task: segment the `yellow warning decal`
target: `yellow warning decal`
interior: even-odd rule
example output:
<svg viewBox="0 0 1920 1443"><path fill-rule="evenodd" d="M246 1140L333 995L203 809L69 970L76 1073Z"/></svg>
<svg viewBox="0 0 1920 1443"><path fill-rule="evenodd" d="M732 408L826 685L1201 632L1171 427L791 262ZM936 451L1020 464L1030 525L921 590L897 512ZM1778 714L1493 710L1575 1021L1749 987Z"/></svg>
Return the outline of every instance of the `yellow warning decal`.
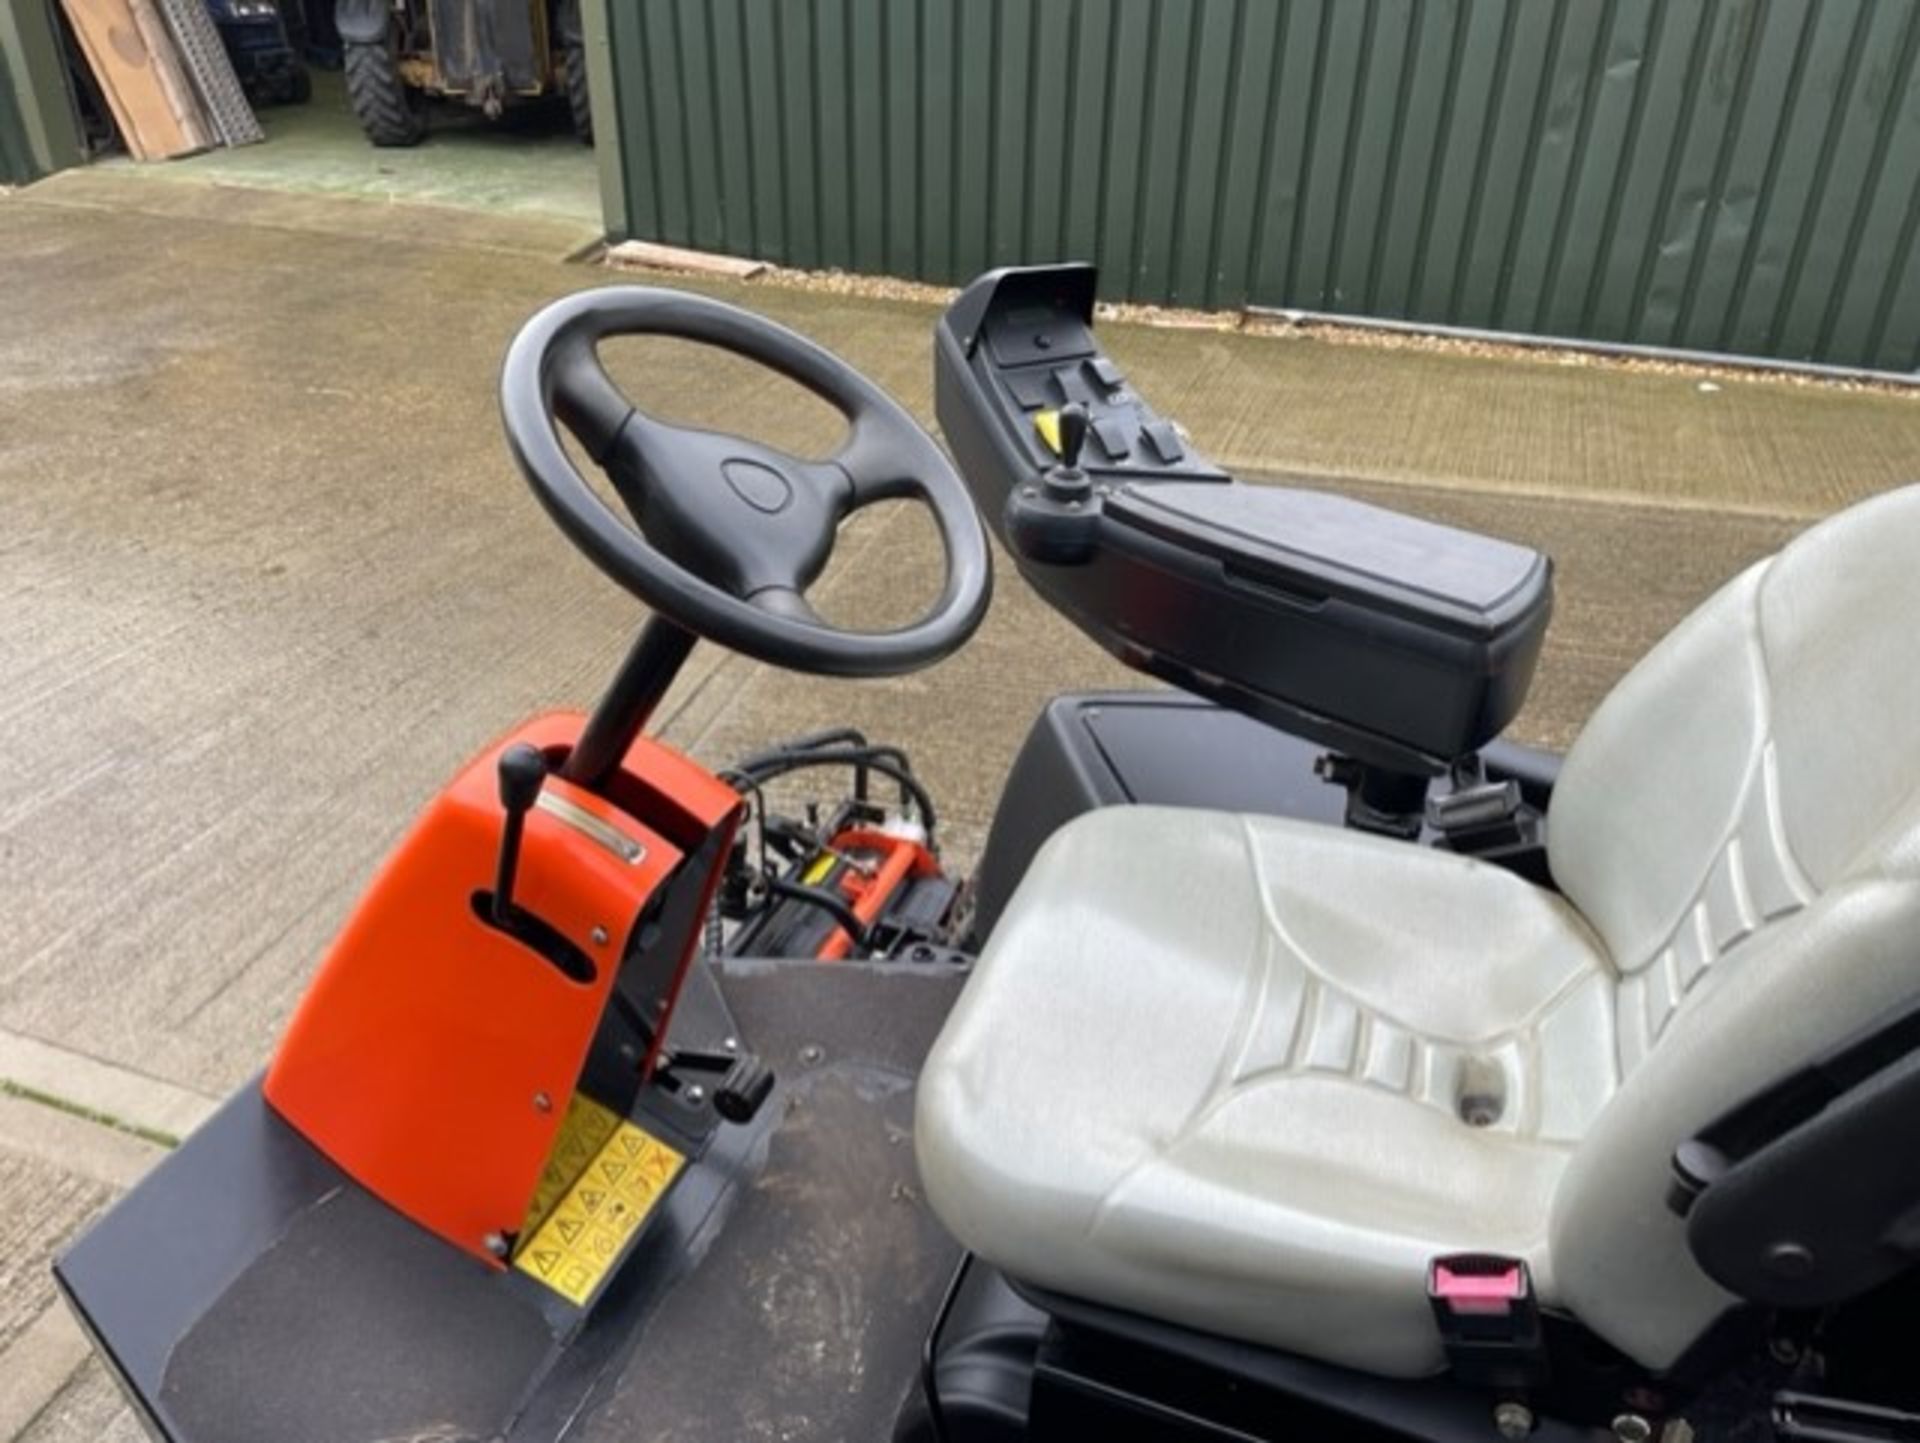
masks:
<svg viewBox="0 0 1920 1443"><path fill-rule="evenodd" d="M1059 427L1060 413L1052 409L1043 409L1035 414L1033 419L1035 427L1044 443L1057 455L1063 453Z"/></svg>
<svg viewBox="0 0 1920 1443"><path fill-rule="evenodd" d="M513 1265L577 1305L584 1305L684 1165L684 1156L590 1099L576 1095L563 1123L529 1209Z"/></svg>
<svg viewBox="0 0 1920 1443"><path fill-rule="evenodd" d="M615 1131L619 1121L613 1112L576 1093L559 1130L519 1233L523 1241L531 1237Z"/></svg>

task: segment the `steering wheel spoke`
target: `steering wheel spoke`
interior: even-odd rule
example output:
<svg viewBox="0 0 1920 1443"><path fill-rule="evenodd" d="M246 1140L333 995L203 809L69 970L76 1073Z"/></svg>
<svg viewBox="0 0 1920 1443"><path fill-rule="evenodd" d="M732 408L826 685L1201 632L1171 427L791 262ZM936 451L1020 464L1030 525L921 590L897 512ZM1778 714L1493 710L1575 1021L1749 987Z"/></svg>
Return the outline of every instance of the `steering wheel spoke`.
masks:
<svg viewBox="0 0 1920 1443"><path fill-rule="evenodd" d="M895 428L864 415L856 420L846 441L833 458L833 463L848 482L848 512L885 500L914 498L922 494L922 488L903 462Z"/></svg>
<svg viewBox="0 0 1920 1443"><path fill-rule="evenodd" d="M553 412L597 464L604 465L635 409L607 374L592 342L572 337L555 348L551 383Z"/></svg>
<svg viewBox="0 0 1920 1443"><path fill-rule="evenodd" d="M837 356L768 320L698 295L661 289L610 286L557 300L527 323L510 348L502 378L502 407L511 449L539 499L570 539L606 573L658 612L697 634L774 664L829 674L872 676L915 670L949 654L977 628L990 598L991 563L984 530L948 458L900 405ZM666 334L733 351L807 387L847 417L851 434L833 459L809 462L743 437L664 422L635 407L608 378L594 347L607 336ZM840 522L865 504L893 498L912 498L934 512L947 562L944 585L930 612L909 625L886 632L845 631L822 618L804 596L828 562ZM625 526L580 474L558 439L557 419L611 478L635 523Z"/></svg>
<svg viewBox="0 0 1920 1443"><path fill-rule="evenodd" d="M784 587L770 587L754 593L747 599L749 604L768 615L831 631L833 627L815 608L800 590Z"/></svg>

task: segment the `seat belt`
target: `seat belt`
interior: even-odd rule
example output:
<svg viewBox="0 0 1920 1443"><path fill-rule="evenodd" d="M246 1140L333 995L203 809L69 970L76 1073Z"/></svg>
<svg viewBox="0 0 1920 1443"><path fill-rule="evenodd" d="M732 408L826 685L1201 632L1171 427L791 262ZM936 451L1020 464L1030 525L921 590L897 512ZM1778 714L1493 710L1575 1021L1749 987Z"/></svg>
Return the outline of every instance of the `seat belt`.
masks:
<svg viewBox="0 0 1920 1443"><path fill-rule="evenodd" d="M1441 1256L1429 1264L1426 1290L1454 1378L1467 1385L1495 1389L1521 1389L1543 1385L1548 1373L1544 1336L1529 1267L1523 1259L1478 1253Z"/></svg>

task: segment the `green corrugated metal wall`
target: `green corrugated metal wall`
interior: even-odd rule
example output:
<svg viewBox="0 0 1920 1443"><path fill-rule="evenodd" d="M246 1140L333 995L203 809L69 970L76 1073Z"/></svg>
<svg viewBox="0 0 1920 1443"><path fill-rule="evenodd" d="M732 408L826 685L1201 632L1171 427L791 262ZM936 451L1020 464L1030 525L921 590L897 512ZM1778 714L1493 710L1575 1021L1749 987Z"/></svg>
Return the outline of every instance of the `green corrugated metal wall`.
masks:
<svg viewBox="0 0 1920 1443"><path fill-rule="evenodd" d="M9 67L0 56L0 185L20 185L37 178L40 172L27 139L26 122L18 103Z"/></svg>
<svg viewBox="0 0 1920 1443"><path fill-rule="evenodd" d="M1915 370L1920 367L1920 78L1920 0L613 0L609 12L628 234L784 262L955 282L992 265L1072 256L1098 260L1105 296L1204 307L1283 306Z"/></svg>
<svg viewBox="0 0 1920 1443"><path fill-rule="evenodd" d="M84 154L68 88L50 0L0 0L0 185L21 185L82 160Z"/></svg>

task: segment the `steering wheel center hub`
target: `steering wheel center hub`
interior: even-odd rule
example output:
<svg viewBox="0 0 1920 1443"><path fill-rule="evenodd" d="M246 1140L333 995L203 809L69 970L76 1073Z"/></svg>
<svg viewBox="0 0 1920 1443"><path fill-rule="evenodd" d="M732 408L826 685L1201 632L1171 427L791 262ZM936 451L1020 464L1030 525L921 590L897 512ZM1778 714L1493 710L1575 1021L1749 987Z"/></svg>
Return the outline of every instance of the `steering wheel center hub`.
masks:
<svg viewBox="0 0 1920 1443"><path fill-rule="evenodd" d="M735 458L722 463L722 474L730 488L744 503L767 515L776 515L788 508L794 496L792 484L772 467L753 460Z"/></svg>

